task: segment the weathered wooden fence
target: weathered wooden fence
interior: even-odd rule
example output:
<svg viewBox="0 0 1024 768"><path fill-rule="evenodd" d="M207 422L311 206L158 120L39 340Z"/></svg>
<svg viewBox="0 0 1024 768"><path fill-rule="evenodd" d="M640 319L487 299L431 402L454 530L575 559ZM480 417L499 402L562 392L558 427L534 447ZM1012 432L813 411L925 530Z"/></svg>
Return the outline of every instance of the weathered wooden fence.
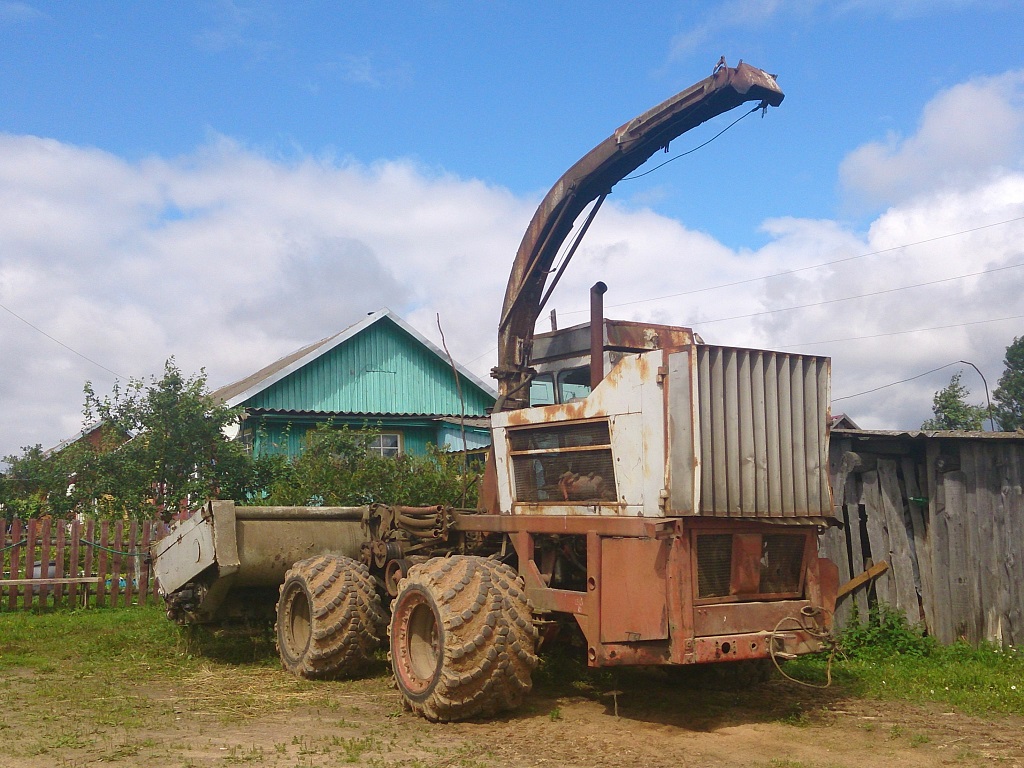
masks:
<svg viewBox="0 0 1024 768"><path fill-rule="evenodd" d="M923 623L929 633L944 644L962 640L1014 645L1024 642L1024 434L897 433L838 430L832 435L830 460L836 517L844 522L844 528L831 528L822 538L822 549L839 565L841 583L856 577L883 560L889 567L841 600L836 615L840 627L848 622L855 605L860 618L865 618L871 604L884 603L904 613L912 623Z"/></svg>
<svg viewBox="0 0 1024 768"><path fill-rule="evenodd" d="M162 535L165 529L160 522L130 522L65 521L44 518L0 524L0 612L52 606L125 606L150 602L158 598L156 579L152 577L148 557L149 543Z"/></svg>

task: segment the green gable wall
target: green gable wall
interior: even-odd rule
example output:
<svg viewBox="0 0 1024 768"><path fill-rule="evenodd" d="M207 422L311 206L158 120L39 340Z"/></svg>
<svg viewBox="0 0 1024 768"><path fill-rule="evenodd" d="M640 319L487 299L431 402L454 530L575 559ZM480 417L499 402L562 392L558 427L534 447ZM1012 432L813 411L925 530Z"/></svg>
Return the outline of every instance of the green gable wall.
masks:
<svg viewBox="0 0 1024 768"><path fill-rule="evenodd" d="M356 414L425 414L458 416L462 410L451 367L431 350L425 347L386 317L355 336L242 403L245 407L278 411L296 411ZM482 416L494 401L489 395L471 382L461 379L466 416Z"/></svg>

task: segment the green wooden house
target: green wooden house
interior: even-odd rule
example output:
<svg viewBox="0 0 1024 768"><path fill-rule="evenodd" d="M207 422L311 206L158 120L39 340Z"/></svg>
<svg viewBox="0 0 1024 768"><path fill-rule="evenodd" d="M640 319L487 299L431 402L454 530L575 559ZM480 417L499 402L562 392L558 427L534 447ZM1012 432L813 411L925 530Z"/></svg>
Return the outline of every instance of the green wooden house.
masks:
<svg viewBox="0 0 1024 768"><path fill-rule="evenodd" d="M495 403L496 391L456 363L459 384L447 355L386 307L335 335L301 348L246 378L215 391L213 396L229 405L245 408L238 436L258 455L281 452L293 457L302 452L308 432L323 422L381 432L373 447L384 455L425 453L430 443L446 450L481 449L490 444L487 411Z"/></svg>

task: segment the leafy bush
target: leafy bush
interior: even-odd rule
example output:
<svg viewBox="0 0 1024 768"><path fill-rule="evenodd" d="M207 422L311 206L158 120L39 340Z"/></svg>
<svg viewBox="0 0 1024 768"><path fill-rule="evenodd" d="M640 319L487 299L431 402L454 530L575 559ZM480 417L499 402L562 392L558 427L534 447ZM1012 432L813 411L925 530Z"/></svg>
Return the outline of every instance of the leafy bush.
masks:
<svg viewBox="0 0 1024 768"><path fill-rule="evenodd" d="M356 506L374 502L415 506L439 504L452 504L463 507L475 507L480 469L476 464L465 467L461 457L431 447L426 456L401 455L387 458L367 449L378 434L372 430L353 430L345 426L337 428L330 424L321 424L308 434L306 450L292 461L279 457L268 458L270 479L265 494L253 503L287 506L321 505L326 506Z"/></svg>
<svg viewBox="0 0 1024 768"><path fill-rule="evenodd" d="M927 657L932 654L937 646L935 640L925 634L923 627L909 624L904 614L886 605L871 607L866 623L861 623L856 613L852 615L850 625L839 636L840 647L849 656L859 658L871 658L895 656Z"/></svg>

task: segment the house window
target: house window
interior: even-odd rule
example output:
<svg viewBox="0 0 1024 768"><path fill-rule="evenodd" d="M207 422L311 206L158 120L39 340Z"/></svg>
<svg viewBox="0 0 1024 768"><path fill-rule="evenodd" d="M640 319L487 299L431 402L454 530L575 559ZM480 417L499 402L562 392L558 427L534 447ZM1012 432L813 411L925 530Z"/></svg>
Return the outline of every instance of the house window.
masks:
<svg viewBox="0 0 1024 768"><path fill-rule="evenodd" d="M381 433L368 443L368 449L371 453L379 455L383 457L393 457L399 455L401 451L401 436L397 433Z"/></svg>

